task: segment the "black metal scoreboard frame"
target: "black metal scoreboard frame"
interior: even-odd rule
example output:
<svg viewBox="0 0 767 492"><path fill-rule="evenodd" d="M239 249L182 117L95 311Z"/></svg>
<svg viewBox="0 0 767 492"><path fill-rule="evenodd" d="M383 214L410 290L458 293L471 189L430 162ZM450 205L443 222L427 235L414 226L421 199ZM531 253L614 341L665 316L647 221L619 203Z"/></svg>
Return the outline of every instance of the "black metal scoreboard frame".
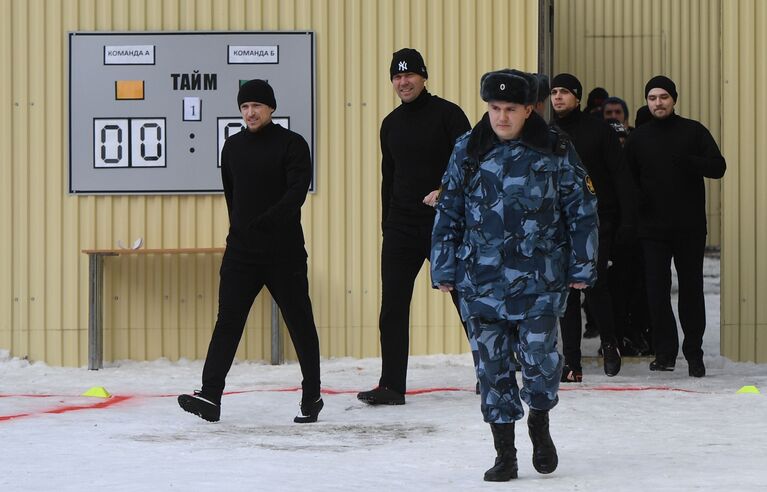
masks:
<svg viewBox="0 0 767 492"><path fill-rule="evenodd" d="M315 66L314 33L305 31L283 32L69 32L69 193L87 195L166 194L201 194L222 192L220 154L225 138L245 128L235 100L241 82L257 78L267 80L274 89L277 107L272 120L300 134L306 139L315 164ZM315 191L316 173L314 169L310 191Z"/></svg>

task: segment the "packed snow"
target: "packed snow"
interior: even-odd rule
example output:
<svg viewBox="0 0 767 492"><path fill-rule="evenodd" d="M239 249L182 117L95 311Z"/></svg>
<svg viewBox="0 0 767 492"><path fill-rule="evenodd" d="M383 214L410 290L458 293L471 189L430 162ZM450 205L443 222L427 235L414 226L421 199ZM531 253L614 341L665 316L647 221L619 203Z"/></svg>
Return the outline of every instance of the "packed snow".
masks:
<svg viewBox="0 0 767 492"><path fill-rule="evenodd" d="M0 462L0 490L66 491L71 490L277 490L328 491L359 489L388 490L666 490L767 490L767 365L735 363L719 356L719 259L706 258L706 294L708 325L704 346L708 375L702 379L690 378L681 355L673 373L649 372L649 358L625 358L622 372L612 379L604 375L599 357L588 358L584 368L584 384L562 384L559 404L551 413L551 431L559 453L559 467L552 475L538 475L531 465L531 447L524 420L516 424L520 477L510 483L486 483L482 473L493 464L495 453L488 424L482 422L470 354L411 357L409 368L409 394L405 406L371 407L355 399L356 392L376 385L381 359L331 359L322 361L325 408L316 424L293 424L292 419L298 410L300 373L296 362L274 367L265 363L237 362L229 375L220 423L208 423L179 409L175 396L198 387L203 361L114 362L98 372L80 368L60 368L10 357L7 350L0 352L0 436L3 450ZM78 396L92 387L104 387L112 398ZM585 354L596 356L597 341L584 340ZM742 386L756 386L762 394L737 394Z"/></svg>

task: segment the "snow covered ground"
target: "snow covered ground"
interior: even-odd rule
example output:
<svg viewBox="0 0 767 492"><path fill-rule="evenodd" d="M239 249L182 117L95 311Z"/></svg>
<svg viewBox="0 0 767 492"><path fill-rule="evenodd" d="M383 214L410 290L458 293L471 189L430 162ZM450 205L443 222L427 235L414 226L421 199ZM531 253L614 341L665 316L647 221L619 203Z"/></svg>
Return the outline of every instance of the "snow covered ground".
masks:
<svg viewBox="0 0 767 492"><path fill-rule="evenodd" d="M489 427L481 421L470 355L412 357L410 362L409 389L435 390L408 396L406 406L378 408L358 403L354 393L376 384L381 360L323 359L324 409L317 424L292 424L300 394L293 391L301 377L296 363L279 366L237 362L229 377L227 391L240 391L223 399L222 420L212 425L178 409L175 396L199 386L202 361L117 362L100 371L54 367L8 357L7 351L0 353L0 491L29 490L294 490L311 491L363 489L386 490L739 490L767 490L767 366L732 362L719 356L719 263L714 257L706 259L708 328L704 344L708 377L701 379L688 378L685 360L679 359L674 373L652 373L646 368L650 359L626 359L620 375L607 379L597 358L585 365L585 384L563 385L560 404L551 412L552 434L559 451L560 465L554 474L542 477L533 470L525 422L518 424L517 441L521 478L510 483L483 483L482 472L493 464L494 453ZM115 396L107 400L77 396L92 386L103 386ZM744 385L755 385L764 394L735 394ZM596 342L585 341L586 354L596 353Z"/></svg>

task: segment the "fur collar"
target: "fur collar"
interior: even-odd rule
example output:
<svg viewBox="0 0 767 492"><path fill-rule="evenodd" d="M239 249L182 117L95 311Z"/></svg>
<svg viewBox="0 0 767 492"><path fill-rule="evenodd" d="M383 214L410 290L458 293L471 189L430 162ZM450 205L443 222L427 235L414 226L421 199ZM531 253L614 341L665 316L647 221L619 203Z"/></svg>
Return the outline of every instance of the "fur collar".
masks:
<svg viewBox="0 0 767 492"><path fill-rule="evenodd" d="M471 131L467 145L467 154L469 158L478 162L496 145L500 141L492 129L489 119L489 115L487 111ZM552 150L549 144L549 127L539 114L533 111L526 121L521 133L520 140L529 147L544 153L551 154Z"/></svg>

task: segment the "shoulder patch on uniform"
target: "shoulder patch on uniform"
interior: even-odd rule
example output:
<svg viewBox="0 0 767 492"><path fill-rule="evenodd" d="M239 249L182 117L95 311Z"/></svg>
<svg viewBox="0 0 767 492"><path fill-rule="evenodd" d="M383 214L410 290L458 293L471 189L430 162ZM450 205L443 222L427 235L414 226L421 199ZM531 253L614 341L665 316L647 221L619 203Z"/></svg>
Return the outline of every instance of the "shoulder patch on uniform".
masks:
<svg viewBox="0 0 767 492"><path fill-rule="evenodd" d="M584 179L587 188L592 195L596 195L595 188L593 184L593 182L589 175L586 175Z"/></svg>

